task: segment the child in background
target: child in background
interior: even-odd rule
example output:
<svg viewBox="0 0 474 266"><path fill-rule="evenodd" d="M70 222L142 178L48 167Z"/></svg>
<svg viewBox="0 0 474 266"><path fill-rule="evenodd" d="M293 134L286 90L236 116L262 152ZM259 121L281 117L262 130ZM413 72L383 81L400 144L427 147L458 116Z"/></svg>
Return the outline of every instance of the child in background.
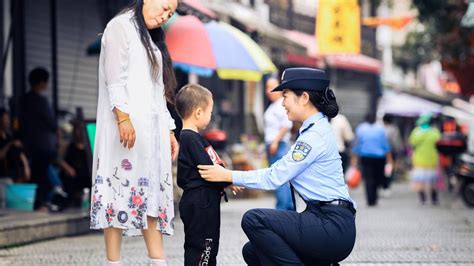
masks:
<svg viewBox="0 0 474 266"><path fill-rule="evenodd" d="M175 102L177 111L183 122L183 129L180 135L180 148L178 158L177 184L184 190L179 206L180 215L184 224L185 238L184 248L185 252L185 265L216 265L216 259L218 251L220 231L220 204L221 196L225 195L224 188L231 184L226 182L213 183L203 180L198 171L197 165L207 165L218 164L222 165L222 161L213 148L198 132L206 127L210 123L213 107L212 93L208 89L196 84L187 84L177 93ZM239 191L239 187L231 187L234 192Z"/></svg>

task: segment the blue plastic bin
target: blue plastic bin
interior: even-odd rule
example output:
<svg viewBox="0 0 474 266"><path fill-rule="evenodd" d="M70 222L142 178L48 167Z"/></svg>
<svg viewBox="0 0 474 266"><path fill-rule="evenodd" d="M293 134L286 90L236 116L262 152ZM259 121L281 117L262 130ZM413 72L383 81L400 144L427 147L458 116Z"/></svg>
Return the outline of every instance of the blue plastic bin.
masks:
<svg viewBox="0 0 474 266"><path fill-rule="evenodd" d="M37 184L8 184L5 186L6 202L6 206L7 208L32 211L33 209L36 192Z"/></svg>

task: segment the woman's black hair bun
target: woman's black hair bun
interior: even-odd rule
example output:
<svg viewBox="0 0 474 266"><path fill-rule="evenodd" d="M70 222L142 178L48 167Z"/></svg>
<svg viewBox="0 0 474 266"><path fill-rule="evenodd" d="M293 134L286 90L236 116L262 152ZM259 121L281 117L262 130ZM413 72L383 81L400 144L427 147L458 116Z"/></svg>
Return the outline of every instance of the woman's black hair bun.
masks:
<svg viewBox="0 0 474 266"><path fill-rule="evenodd" d="M330 118L331 118L335 117L338 113L339 109L334 92L331 89L327 88L326 89L322 95L321 95L323 99L322 99L324 103L321 107L322 107L322 110L321 110L324 114Z"/></svg>

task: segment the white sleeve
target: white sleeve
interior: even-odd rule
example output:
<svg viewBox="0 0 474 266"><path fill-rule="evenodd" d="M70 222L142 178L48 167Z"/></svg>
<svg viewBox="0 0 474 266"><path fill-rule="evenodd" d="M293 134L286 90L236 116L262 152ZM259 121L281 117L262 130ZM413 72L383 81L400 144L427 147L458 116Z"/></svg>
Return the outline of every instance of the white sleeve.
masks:
<svg viewBox="0 0 474 266"><path fill-rule="evenodd" d="M129 113L130 112L129 108L127 84L128 74L129 48L129 40L127 34L126 35L127 30L118 20L112 20L107 26L103 36L103 48L105 80L108 92L111 110L116 108L125 113Z"/></svg>
<svg viewBox="0 0 474 266"><path fill-rule="evenodd" d="M344 141L348 142L352 142L353 141L355 137L351 126L349 122L346 117L342 117L343 119L343 127Z"/></svg>
<svg viewBox="0 0 474 266"><path fill-rule="evenodd" d="M171 114L166 106L165 110L166 114L168 117L168 127L170 131L176 129L175 121L174 120L171 115Z"/></svg>

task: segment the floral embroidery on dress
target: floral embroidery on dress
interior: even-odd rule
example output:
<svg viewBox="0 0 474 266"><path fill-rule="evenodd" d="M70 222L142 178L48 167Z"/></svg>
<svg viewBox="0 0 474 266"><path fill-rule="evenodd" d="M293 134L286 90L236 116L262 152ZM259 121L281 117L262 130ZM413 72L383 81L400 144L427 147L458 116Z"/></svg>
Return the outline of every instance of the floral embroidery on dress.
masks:
<svg viewBox="0 0 474 266"><path fill-rule="evenodd" d="M116 213L114 209L113 208L113 203L108 203L107 206L105 213L105 217L109 227L110 227L114 226L112 224L113 219L116 215Z"/></svg>
<svg viewBox="0 0 474 266"><path fill-rule="evenodd" d="M91 214L91 228L95 228L99 227L100 224L99 221L98 213L103 206L102 202L102 195L99 195L97 186L94 186L94 193L92 197Z"/></svg>
<svg viewBox="0 0 474 266"><path fill-rule="evenodd" d="M167 210L168 209L159 207L159 211L158 220L160 227L161 228L166 228L168 225L168 217Z"/></svg>
<svg viewBox="0 0 474 266"><path fill-rule="evenodd" d="M144 219L146 216L146 207L147 209L146 203L147 199L146 199L144 191L142 187L138 192L135 188L136 187L131 187L130 192L129 203L128 205L129 209L132 209L131 214L133 217L133 221L131 222L134 226L136 228L143 228L145 227L145 223Z"/></svg>

